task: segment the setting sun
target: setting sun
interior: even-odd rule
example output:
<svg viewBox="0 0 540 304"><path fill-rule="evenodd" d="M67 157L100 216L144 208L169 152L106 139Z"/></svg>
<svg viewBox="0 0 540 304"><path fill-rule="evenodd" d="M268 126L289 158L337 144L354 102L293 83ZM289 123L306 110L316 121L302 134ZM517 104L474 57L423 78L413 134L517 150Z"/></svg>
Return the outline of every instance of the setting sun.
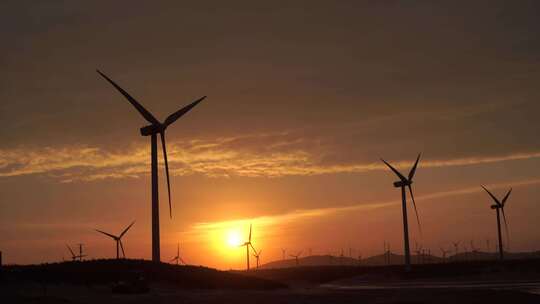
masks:
<svg viewBox="0 0 540 304"><path fill-rule="evenodd" d="M239 231L235 230L229 230L227 234L227 244L232 247L237 247L241 245L242 243L241 237Z"/></svg>

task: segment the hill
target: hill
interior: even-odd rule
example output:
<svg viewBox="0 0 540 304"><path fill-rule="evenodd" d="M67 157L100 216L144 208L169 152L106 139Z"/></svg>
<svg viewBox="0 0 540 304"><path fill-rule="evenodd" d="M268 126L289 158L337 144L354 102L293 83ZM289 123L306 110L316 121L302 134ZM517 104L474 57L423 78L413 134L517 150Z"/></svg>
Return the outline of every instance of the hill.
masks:
<svg viewBox="0 0 540 304"><path fill-rule="evenodd" d="M62 283L92 285L111 284L122 282L131 282L142 279L150 285L157 283L169 284L181 289L270 289L285 288L286 285L266 279L256 279L236 273L221 271L200 266L181 266L162 263L158 264L144 260L92 260L80 262L66 262L49 264L18 266L3 266L0 275L1 281L5 283L32 282L43 284L57 284Z"/></svg>
<svg viewBox="0 0 540 304"><path fill-rule="evenodd" d="M373 266L400 265L404 264L404 256L397 254L391 253L387 255L383 254L368 257L360 260L355 258L342 256L322 255L317 255L302 257L298 259L298 266L295 259L277 260L261 265L259 269L268 269L287 268L299 266ZM422 255L411 255L411 264L428 264L450 262L490 261L499 259L497 252L487 252L475 251L473 252L461 252L456 255L451 255L444 259L438 256L426 254ZM540 251L533 252L505 252L505 259L511 260L516 259L523 259L540 258Z"/></svg>

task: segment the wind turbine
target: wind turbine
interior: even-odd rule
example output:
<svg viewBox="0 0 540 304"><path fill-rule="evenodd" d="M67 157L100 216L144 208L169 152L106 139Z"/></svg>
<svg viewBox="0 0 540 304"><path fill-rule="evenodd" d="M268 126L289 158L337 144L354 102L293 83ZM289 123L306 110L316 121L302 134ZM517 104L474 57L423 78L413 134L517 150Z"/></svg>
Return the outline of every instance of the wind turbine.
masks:
<svg viewBox="0 0 540 304"><path fill-rule="evenodd" d="M395 188L401 188L402 198L402 211L403 215L404 235L404 242L405 264L407 270L409 270L411 262L409 242L408 223L407 215L406 196L406 188L408 188L410 193L414 208L420 232L421 234L421 228L418 214L411 185L412 185L414 176L421 154L418 154L417 158L407 177L403 176L400 172L383 159L381 159L398 177L400 180L393 183Z"/></svg>
<svg viewBox="0 0 540 304"><path fill-rule="evenodd" d="M286 249L282 249L284 248L280 249L282 250L282 260L285 260L286 253Z"/></svg>
<svg viewBox="0 0 540 304"><path fill-rule="evenodd" d="M171 262L176 262L176 266L177 264L178 266L181 261L184 265L187 265L184 260L180 257L179 244L178 242L177 248L177 252L176 256L172 259L171 258Z"/></svg>
<svg viewBox="0 0 540 304"><path fill-rule="evenodd" d="M457 261L458 256L459 248L460 241L456 241L458 242L452 242L453 245L455 250L455 260Z"/></svg>
<svg viewBox="0 0 540 304"><path fill-rule="evenodd" d="M297 266L299 266L299 257L301 256L302 252L302 251L298 252L296 255L290 254L290 256L294 258L295 258L296 267Z"/></svg>
<svg viewBox="0 0 540 304"><path fill-rule="evenodd" d="M77 257L77 256L73 251L69 245L66 245L72 256L72 261L76 261Z"/></svg>
<svg viewBox="0 0 540 304"><path fill-rule="evenodd" d="M82 254L82 244L78 244L79 246L79 255L76 255L70 246L66 244L66 246L70 252L72 256L72 261L76 261L78 259L80 261L82 261L82 258L87 256Z"/></svg>
<svg viewBox="0 0 540 304"><path fill-rule="evenodd" d="M159 207L158 178L157 139L158 133L161 138L167 183L168 196L169 202L169 214L172 219L172 210L171 195L168 164L167 157L165 136L165 132L168 127L182 116L188 112L207 96L204 96L168 116L163 123L159 121L134 98L131 96L111 79L97 69L97 72L123 95L150 124L139 129L142 136L151 136L151 176L152 198L152 262L160 262L160 244L159 221Z"/></svg>
<svg viewBox="0 0 540 304"><path fill-rule="evenodd" d="M385 240L383 244L384 248L384 256L385 264L388 265L390 264L390 253L391 255L390 247L390 243L387 243Z"/></svg>
<svg viewBox="0 0 540 304"><path fill-rule="evenodd" d="M472 257L472 260L476 260L477 250L477 249L474 244L474 241L472 240L470 240L470 244Z"/></svg>
<svg viewBox="0 0 540 304"><path fill-rule="evenodd" d="M417 255L417 260L418 264L423 264L424 256L423 258L424 252L423 254L423 249L422 245L420 245L416 244L416 248L415 251Z"/></svg>
<svg viewBox="0 0 540 304"><path fill-rule="evenodd" d="M123 258L125 258L125 253L121 239L132 226L135 222L134 220L128 227L124 229L120 235L118 236L96 229L96 231L112 238L116 243L116 258L119 259L120 257L119 253L119 249L123 250L122 251Z"/></svg>
<svg viewBox="0 0 540 304"><path fill-rule="evenodd" d="M442 253L443 264L444 263L446 263L446 258L448 252L449 254L449 250L445 250L445 249L441 247L440 249Z"/></svg>
<svg viewBox="0 0 540 304"><path fill-rule="evenodd" d="M250 247L254 249L251 242L252 230L252 224L250 224L250 228L249 232L248 241L241 245L239 246L246 246L246 257L247 269L249 272L250 268L250 264L249 249Z"/></svg>
<svg viewBox="0 0 540 304"><path fill-rule="evenodd" d="M262 250L261 250L258 252L257 252L254 247L253 250L254 251L253 255L256 259L256 268L258 269L259 267L260 255L262 252Z"/></svg>
<svg viewBox="0 0 540 304"><path fill-rule="evenodd" d="M508 227L505 215L504 208L507 200L512 191L511 187L502 200L500 201L487 189L483 186L481 187L488 193L495 203L491 208L496 210L497 220L497 224L499 247L499 256L500 260L504 259L503 247L501 230L500 219L500 213L502 212L507 240L508 240Z"/></svg>

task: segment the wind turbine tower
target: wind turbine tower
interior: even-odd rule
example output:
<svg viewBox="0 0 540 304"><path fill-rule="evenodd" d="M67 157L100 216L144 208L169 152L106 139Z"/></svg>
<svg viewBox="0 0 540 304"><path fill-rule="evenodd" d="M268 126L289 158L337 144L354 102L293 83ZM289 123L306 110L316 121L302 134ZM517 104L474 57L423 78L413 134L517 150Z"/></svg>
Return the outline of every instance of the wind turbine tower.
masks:
<svg viewBox="0 0 540 304"><path fill-rule="evenodd" d="M493 199L494 203L491 207L491 209L496 209L497 225L498 236L499 256L500 260L504 260L504 252L503 248L501 228L500 219L500 213L502 213L505 226L505 230L507 239L508 239L508 227L504 210L506 202L512 191L511 187L502 200L500 201L487 189L483 186L482 187L489 195Z"/></svg>
<svg viewBox="0 0 540 304"><path fill-rule="evenodd" d="M249 232L248 241L247 241L243 244L240 246L245 246L246 248L246 270L250 271L250 255L249 257L250 252L250 250L249 252L250 247L254 249L251 242L252 232L252 226L250 223L250 228Z"/></svg>
<svg viewBox="0 0 540 304"><path fill-rule="evenodd" d="M411 259L409 241L408 220L407 216L406 193L406 188L408 188L410 193L414 208L420 232L421 234L421 227L412 189L413 178L418 164L421 154L419 154L416 160L407 177L403 175L396 169L383 159L380 159L398 176L399 180L393 183L394 187L401 188L402 204L402 208L404 231L403 229L404 237L404 244L405 264L406 270L410 270L411 266Z"/></svg>

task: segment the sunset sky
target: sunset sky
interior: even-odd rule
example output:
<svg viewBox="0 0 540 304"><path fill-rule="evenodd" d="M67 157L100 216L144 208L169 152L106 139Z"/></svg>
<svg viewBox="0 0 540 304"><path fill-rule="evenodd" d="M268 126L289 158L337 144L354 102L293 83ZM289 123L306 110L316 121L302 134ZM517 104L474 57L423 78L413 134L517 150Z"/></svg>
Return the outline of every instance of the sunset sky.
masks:
<svg viewBox="0 0 540 304"><path fill-rule="evenodd" d="M495 214L481 183L500 196L513 187L506 211L510 228L510 251L540 250L540 119L540 3L536 1L290 1L256 4L250 1L7 1L0 3L0 66L0 247L6 263L52 262L70 258L64 244L84 243L90 259L115 256L114 242L95 232L95 228L117 234L134 219L136 223L124 239L127 257L150 259L150 175L149 138L140 136L138 129L146 124L132 106L94 71L101 69L161 119L201 96L209 97L168 129L169 163L172 175L173 219L168 218L164 170L160 167L161 249L163 261L176 255L176 243L181 242L181 255L188 263L226 269L244 267L246 250L229 245L231 237L246 238L252 222L255 248L262 249L261 263L281 258L283 247L289 253L312 250L313 254L339 254L341 249L354 248L354 255L368 256L382 252L384 241L390 242L392 251L402 253L402 224L399 189L392 187L396 178L380 160L381 156L407 173L418 152L423 154L413 184L423 228L422 237L410 212L410 238L439 255L441 246L449 248L452 241L471 242L484 251L487 238L494 247L496 240Z"/></svg>

